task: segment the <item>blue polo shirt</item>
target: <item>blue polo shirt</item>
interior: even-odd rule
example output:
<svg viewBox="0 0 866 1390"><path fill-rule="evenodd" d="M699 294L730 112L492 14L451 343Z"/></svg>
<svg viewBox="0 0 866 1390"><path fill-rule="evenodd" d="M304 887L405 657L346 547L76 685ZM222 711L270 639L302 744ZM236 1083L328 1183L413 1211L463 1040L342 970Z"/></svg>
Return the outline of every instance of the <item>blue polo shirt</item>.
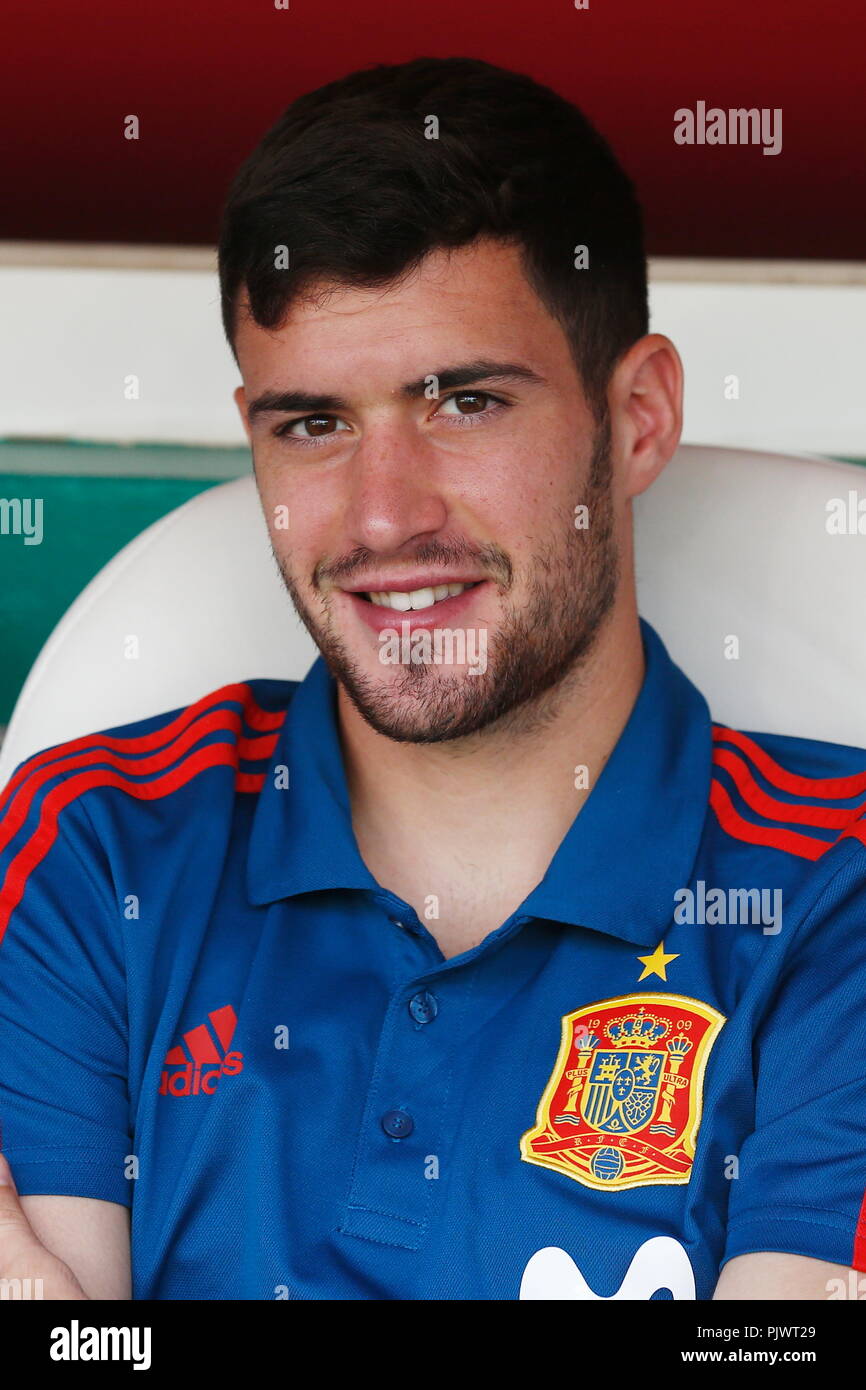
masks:
<svg viewBox="0 0 866 1390"><path fill-rule="evenodd" d="M255 679L214 692L187 708L56 746L22 763L4 792L0 830L0 1108L2 1143L22 1194L76 1194L130 1205L135 1299L359 1299L710 1298L725 1260L750 1251L787 1251L866 1270L866 821L866 753L804 739L742 733L712 722L705 702L645 622L646 679L615 749L537 887L483 943L447 961L415 910L372 877L356 848L338 735L334 681L320 657L302 683Z"/></svg>

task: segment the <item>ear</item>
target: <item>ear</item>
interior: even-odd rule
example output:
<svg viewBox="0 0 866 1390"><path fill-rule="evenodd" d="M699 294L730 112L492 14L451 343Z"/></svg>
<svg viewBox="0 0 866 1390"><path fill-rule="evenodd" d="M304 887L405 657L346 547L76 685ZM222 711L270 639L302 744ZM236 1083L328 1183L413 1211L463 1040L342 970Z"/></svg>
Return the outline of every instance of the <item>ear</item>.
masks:
<svg viewBox="0 0 866 1390"><path fill-rule="evenodd" d="M660 334L649 334L637 341L619 361L612 375L608 393L616 452L622 463L620 475L627 498L637 496L648 488L675 452L682 431L683 366L677 350L668 338Z"/></svg>
<svg viewBox="0 0 866 1390"><path fill-rule="evenodd" d="M233 393L233 397L241 418L242 424L251 448L252 446L252 440L248 417L246 398L244 387L242 385L237 387Z"/></svg>

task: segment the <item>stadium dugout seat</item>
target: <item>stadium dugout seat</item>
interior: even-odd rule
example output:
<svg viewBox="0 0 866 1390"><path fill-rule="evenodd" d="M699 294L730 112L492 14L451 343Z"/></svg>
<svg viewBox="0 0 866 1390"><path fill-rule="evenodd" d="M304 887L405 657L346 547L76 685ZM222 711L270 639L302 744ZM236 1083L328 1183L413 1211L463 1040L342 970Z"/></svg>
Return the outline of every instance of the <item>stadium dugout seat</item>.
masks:
<svg viewBox="0 0 866 1390"><path fill-rule="evenodd" d="M671 654L704 693L716 720L747 731L770 731L866 747L866 638L862 611L866 594L866 471L852 464L704 446L682 446L661 477L635 504L637 574L641 613L655 626ZM272 556L252 476L207 489L144 531L97 575L68 610L43 648L19 696L0 756L0 786L24 757L61 741L181 706L224 684L254 677L303 678L316 650L292 609Z"/></svg>

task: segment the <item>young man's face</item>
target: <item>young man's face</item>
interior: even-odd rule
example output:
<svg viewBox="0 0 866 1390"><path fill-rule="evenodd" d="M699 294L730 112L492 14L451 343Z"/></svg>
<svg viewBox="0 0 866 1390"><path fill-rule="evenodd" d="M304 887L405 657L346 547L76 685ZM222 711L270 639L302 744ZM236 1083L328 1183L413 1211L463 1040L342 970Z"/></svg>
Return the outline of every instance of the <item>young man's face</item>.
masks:
<svg viewBox="0 0 866 1390"><path fill-rule="evenodd" d="M244 385L235 396L249 429L258 485L275 552L293 602L332 670L369 724L392 739L432 742L474 733L515 710L536 718L538 697L553 688L584 657L616 595L618 538L608 473L609 437L595 427L563 332L526 282L515 247L483 240L457 250L432 252L406 280L378 290L331 288L325 299L297 301L278 331L262 330L240 309L236 343ZM575 507L588 505L589 527L575 527Z"/></svg>

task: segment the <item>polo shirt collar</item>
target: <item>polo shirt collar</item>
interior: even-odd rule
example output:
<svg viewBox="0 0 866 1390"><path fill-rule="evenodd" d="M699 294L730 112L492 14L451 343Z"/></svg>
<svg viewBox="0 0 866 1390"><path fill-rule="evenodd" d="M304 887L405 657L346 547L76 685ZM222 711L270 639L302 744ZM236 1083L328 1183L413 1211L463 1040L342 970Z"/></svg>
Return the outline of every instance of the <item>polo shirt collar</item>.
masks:
<svg viewBox="0 0 866 1390"><path fill-rule="evenodd" d="M632 712L598 780L559 847L541 883L528 896L520 910L530 915L589 927L641 945L656 945L673 916L676 891L689 885L705 823L711 778L711 719L705 699L671 659L656 632L641 619L646 666L644 679Z"/></svg>
<svg viewBox="0 0 866 1390"><path fill-rule="evenodd" d="M673 915L676 890L689 885L705 820L711 773L711 720L705 700L671 659L656 632L641 619L646 668L643 683L628 720L598 780L556 852L544 877L521 904L520 915L587 927L640 945L655 946ZM334 889L383 890L363 862L355 839L337 723L336 684L321 655L295 690L254 815L248 863L249 900L258 905L307 892ZM288 771L290 786L283 789L274 773L282 764Z"/></svg>
<svg viewBox="0 0 866 1390"><path fill-rule="evenodd" d="M336 683L321 655L293 692L270 770L266 774L253 820L248 865L248 890L251 901L258 905L303 893L331 889L381 889L361 858L351 822L351 809L338 730Z"/></svg>

